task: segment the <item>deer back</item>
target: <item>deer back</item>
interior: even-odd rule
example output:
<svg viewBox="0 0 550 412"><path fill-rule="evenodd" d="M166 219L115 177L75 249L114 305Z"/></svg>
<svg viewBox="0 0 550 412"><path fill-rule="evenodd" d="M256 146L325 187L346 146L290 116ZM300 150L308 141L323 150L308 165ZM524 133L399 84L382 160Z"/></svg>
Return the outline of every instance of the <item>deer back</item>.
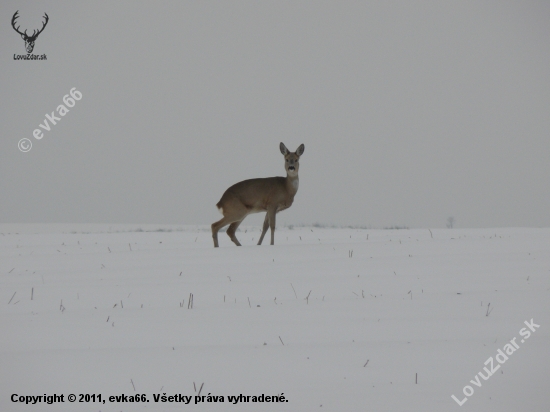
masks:
<svg viewBox="0 0 550 412"><path fill-rule="evenodd" d="M227 189L218 203L217 207L223 207L230 203L231 200L237 200L251 211L262 211L267 210L269 206L274 206L278 210L289 207L292 203L296 192L289 190L287 179L283 177L271 177L269 178L260 178L245 180L235 184Z"/></svg>

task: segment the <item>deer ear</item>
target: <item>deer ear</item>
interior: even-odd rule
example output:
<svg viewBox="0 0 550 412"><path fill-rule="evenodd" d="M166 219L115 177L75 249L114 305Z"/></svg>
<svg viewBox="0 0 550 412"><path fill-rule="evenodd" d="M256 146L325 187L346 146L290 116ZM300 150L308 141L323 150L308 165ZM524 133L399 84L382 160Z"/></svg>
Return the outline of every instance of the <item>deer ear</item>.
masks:
<svg viewBox="0 0 550 412"><path fill-rule="evenodd" d="M23 34L21 34L21 38L24 39L25 39L25 35Z"/></svg>
<svg viewBox="0 0 550 412"><path fill-rule="evenodd" d="M305 147L304 144L301 144L296 151L296 154L299 156L301 156L304 152Z"/></svg>
<svg viewBox="0 0 550 412"><path fill-rule="evenodd" d="M281 142L280 145L280 150L283 155L287 155L289 152L289 151L284 144L284 143Z"/></svg>

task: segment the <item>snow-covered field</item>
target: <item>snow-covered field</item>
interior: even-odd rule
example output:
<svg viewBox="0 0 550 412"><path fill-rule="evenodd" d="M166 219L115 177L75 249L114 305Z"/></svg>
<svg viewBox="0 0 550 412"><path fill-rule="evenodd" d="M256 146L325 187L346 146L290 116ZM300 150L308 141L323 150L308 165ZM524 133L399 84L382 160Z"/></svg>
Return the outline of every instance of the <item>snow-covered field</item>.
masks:
<svg viewBox="0 0 550 412"><path fill-rule="evenodd" d="M0 225L0 411L157 411L184 410L211 411L550 411L550 229L453 229L375 230L319 228L277 228L274 245L255 246L260 228L244 227L237 235L244 247L236 248L224 233L220 233L220 249L214 249L208 227L181 227L173 231L125 231L137 228L46 226L37 227ZM64 395L65 403L27 405L10 401L13 396ZM227 396L284 396L285 403L231 403ZM109 396L146 394L147 403L110 403ZM190 404L155 402L154 395L192 395ZM78 403L79 394L100 394L105 402ZM492 356L496 373L483 380L485 363ZM526 320L538 325L526 340ZM224 396L224 402L208 403L208 396ZM205 402L194 404L199 388ZM68 394L77 394L76 403L67 402ZM498 350L510 355L501 366L496 359L505 360ZM507 345L514 338L517 346Z"/></svg>

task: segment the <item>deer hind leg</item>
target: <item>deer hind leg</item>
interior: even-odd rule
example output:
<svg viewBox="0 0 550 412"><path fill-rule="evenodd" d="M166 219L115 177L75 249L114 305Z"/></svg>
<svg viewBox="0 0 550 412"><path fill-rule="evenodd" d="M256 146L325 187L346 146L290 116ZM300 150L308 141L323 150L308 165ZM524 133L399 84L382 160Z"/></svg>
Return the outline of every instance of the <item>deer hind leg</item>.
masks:
<svg viewBox="0 0 550 412"><path fill-rule="evenodd" d="M241 246L234 236L234 232L240 223L246 216L248 213L248 209L241 203L235 200L236 201L228 202L222 206L224 217L211 225L212 231L212 235L214 243L214 247L219 247L218 238L217 234L220 229L229 224L238 223L234 228L232 237L230 233L230 227L228 230L228 234L235 243L239 246Z"/></svg>
<svg viewBox="0 0 550 412"><path fill-rule="evenodd" d="M257 244L257 245L261 245L262 242L269 226L269 220L268 213L266 213L265 220L264 220L262 232L259 240Z"/></svg>
<svg viewBox="0 0 550 412"><path fill-rule="evenodd" d="M230 223L226 217L223 217L223 218L216 222L211 225L212 230L212 234L214 245L214 247L219 247L218 238L218 231L223 227Z"/></svg>
<svg viewBox="0 0 550 412"><path fill-rule="evenodd" d="M241 221L238 221L231 223L227 230L227 234L230 238L237 246L241 246L240 242L238 240L235 235L235 233L238 227L241 223L243 219L239 220Z"/></svg>

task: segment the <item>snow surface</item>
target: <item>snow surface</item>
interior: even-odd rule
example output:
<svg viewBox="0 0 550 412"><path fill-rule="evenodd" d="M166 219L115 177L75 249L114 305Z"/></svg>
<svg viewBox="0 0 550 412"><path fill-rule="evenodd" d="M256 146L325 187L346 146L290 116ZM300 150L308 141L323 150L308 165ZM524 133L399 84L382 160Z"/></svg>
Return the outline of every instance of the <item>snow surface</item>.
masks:
<svg viewBox="0 0 550 412"><path fill-rule="evenodd" d="M550 411L550 229L450 229L378 230L321 228L277 228L274 246L256 246L260 228L243 226L237 234L244 247L235 247L224 233L220 233L220 248L214 250L209 227L180 227L158 231L135 231L136 227L91 226L74 230L67 226L1 226L0 238L0 411L359 411ZM37 395L68 394L146 395L149 403L68 403L26 405L10 401L12 394ZM515 336L520 348L479 388L469 381ZM154 403L153 394L194 395L203 384L201 395L224 395L225 403ZM278 395L283 393L288 403L228 403L227 395ZM540 328L521 344L519 332L531 318ZM450 395L462 400L465 385L473 386L474 394L460 407ZM193 294L193 308L189 308L189 294Z"/></svg>

